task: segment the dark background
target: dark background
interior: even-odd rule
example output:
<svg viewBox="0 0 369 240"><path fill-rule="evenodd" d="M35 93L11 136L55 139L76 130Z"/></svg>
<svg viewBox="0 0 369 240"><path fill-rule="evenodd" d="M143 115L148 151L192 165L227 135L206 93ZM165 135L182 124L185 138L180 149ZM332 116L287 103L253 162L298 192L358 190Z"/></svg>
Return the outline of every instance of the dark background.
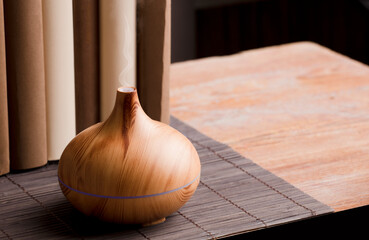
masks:
<svg viewBox="0 0 369 240"><path fill-rule="evenodd" d="M313 41L369 65L369 0L172 0L172 62L175 62L204 57L226 55L250 49L299 41Z"/></svg>

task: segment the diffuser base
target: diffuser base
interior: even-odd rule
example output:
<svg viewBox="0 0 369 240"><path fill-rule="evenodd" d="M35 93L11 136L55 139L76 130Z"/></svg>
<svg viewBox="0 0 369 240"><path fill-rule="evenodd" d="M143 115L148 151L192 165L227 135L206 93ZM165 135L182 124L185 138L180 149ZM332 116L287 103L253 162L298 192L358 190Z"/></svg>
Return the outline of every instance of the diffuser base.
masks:
<svg viewBox="0 0 369 240"><path fill-rule="evenodd" d="M156 225L162 223L167 219L165 218L163 218L149 223L145 223L141 225L144 227L146 227Z"/></svg>

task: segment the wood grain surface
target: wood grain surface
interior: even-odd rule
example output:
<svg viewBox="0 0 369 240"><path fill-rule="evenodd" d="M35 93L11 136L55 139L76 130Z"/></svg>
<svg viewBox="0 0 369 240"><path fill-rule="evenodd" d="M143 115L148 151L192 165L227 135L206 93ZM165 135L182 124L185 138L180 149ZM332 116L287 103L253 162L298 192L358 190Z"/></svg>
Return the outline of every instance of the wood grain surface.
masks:
<svg viewBox="0 0 369 240"><path fill-rule="evenodd" d="M194 193L199 182L201 169L199 157L194 147L186 137L173 128L160 122L151 120L141 108L135 88L119 88L116 95L116 101L113 111L106 121L94 125L79 133L66 147L61 157L58 172L61 189L70 202L79 210L89 216L94 216L109 222L135 224L152 224L164 221L165 217L176 211L189 200Z"/></svg>
<svg viewBox="0 0 369 240"><path fill-rule="evenodd" d="M171 68L171 114L211 137L230 146L238 152L322 202L339 211L369 204L369 67L312 42L302 42L247 51L226 57L215 57L173 64Z"/></svg>

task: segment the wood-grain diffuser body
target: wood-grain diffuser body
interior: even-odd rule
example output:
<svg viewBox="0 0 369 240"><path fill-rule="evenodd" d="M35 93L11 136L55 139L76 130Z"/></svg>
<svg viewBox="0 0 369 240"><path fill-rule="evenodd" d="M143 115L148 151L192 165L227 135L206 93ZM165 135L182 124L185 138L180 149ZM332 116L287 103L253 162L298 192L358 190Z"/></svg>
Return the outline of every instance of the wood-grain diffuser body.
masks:
<svg viewBox="0 0 369 240"><path fill-rule="evenodd" d="M85 214L97 217L105 221L129 224L154 224L164 221L165 217L177 210L193 195L199 182L201 168L199 158L195 149L188 139L176 130L165 124L150 119L141 108L135 87L118 88L115 106L109 118L104 122L96 124L78 134L66 147L61 157L58 170L58 176L61 189L72 205Z"/></svg>

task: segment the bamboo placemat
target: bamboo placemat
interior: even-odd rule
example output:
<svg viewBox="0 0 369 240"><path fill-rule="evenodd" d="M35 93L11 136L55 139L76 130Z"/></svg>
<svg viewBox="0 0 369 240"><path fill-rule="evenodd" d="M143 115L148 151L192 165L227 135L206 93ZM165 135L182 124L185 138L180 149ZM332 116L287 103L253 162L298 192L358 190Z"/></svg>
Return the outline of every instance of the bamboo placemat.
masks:
<svg viewBox="0 0 369 240"><path fill-rule="evenodd" d="M239 234L332 212L332 209L309 196L278 177L235 152L228 146L213 140L180 121L172 117L171 125L180 131L190 139L198 151L201 160L202 170L201 181L195 194L181 209L167 218L166 222L155 226L148 227L115 225L105 223L86 217L73 208L60 191L57 179L57 162L51 163L44 167L34 170L21 173L13 173L0 177L0 238L19 239L78 239L83 238L102 239L203 239L220 238Z"/></svg>

